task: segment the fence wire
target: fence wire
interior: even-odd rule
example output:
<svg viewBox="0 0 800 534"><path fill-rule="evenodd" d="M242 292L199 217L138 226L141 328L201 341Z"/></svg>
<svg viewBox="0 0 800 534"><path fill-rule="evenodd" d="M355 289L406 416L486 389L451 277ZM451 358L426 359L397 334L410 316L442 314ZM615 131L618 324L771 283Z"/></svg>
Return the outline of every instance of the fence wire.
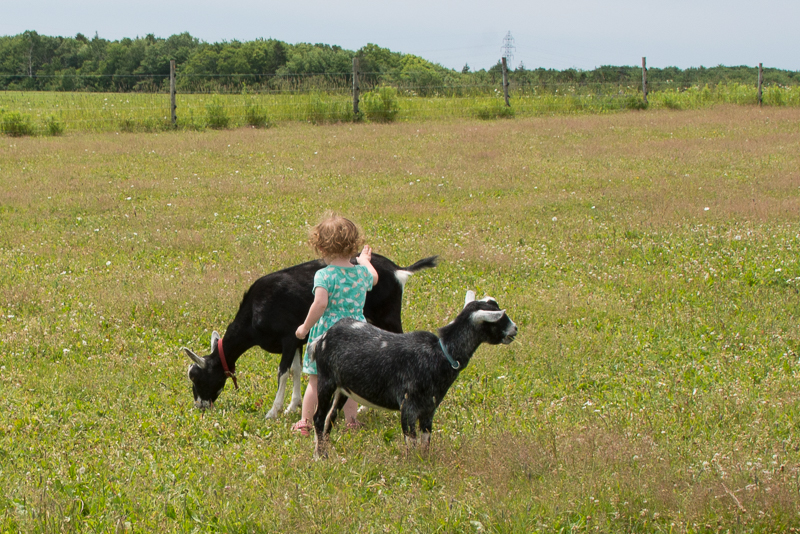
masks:
<svg viewBox="0 0 800 534"><path fill-rule="evenodd" d="M177 76L177 124L172 126L168 76L145 75L35 76L29 85L51 87L84 87L81 91L0 91L0 125L6 135L56 133L67 131L160 131L176 127L190 129L251 127L266 127L278 122L299 121L318 123L343 122L357 119L376 120L427 120L461 118L491 118L566 113L600 113L644 107L642 83L589 81L557 82L542 78L511 78L509 82L509 106L505 105L501 76L473 83L427 83L423 80L399 80L389 84L376 72L358 72L358 84L362 96L359 116L353 115L353 74L325 73L294 75L255 74L181 75ZM649 82L647 86L647 105L654 108L689 109L721 103L754 105L758 103L757 82L704 84L668 80ZM800 106L800 86L764 85L762 104L776 106ZM382 109L369 111L369 95L390 88L392 102L382 102L395 110L390 116ZM114 89L108 93L91 89L100 86Z"/></svg>

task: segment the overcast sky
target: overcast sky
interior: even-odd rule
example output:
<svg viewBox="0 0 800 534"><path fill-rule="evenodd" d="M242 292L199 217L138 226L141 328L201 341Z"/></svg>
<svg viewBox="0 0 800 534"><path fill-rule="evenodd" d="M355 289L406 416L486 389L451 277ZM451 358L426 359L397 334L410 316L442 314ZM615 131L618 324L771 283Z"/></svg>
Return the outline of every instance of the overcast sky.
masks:
<svg viewBox="0 0 800 534"><path fill-rule="evenodd" d="M558 0L547 2L535 0L416 0L389 2L357 0L144 0L116 2L96 0L1 0L0 35L15 35L31 29L48 36L98 35L110 40L154 34L161 38L185 31L206 42L275 38L292 44L302 42L334 44L355 51L369 42L397 52L414 54L449 68L460 69L467 63L473 70L492 67L501 57L504 38L509 31L514 39L512 69L522 61L527 68L575 68L589 70L602 65L640 65L644 55L649 67L679 67L757 65L800 71L800 0L660 0L656 2L645 0Z"/></svg>

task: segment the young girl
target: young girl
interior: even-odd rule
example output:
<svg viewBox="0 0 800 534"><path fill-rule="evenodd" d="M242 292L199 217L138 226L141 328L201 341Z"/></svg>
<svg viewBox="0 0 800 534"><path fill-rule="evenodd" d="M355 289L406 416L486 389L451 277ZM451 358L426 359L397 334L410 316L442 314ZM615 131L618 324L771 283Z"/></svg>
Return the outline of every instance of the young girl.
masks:
<svg viewBox="0 0 800 534"><path fill-rule="evenodd" d="M300 340L308 336L308 343L303 360L303 372L309 375L308 385L303 398L301 419L291 428L305 436L309 435L313 427L312 420L317 405L317 375L316 362L310 361L307 348L341 318L351 317L364 322L363 310L366 294L378 283L378 275L371 263L372 249L366 244L357 259L358 265L351 265L350 258L357 253L364 240L358 227L348 219L334 214L316 225L311 231L309 242L322 256L328 266L315 273L313 290L315 297L304 323L297 328L296 335ZM348 428L357 428L359 424L356 419L357 403L349 398L343 409Z"/></svg>

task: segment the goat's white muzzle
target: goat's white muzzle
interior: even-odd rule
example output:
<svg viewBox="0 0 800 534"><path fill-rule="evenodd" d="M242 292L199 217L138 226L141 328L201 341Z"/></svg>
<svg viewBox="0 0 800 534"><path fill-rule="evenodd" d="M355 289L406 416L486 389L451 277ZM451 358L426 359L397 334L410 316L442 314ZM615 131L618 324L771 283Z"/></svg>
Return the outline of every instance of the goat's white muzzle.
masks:
<svg viewBox="0 0 800 534"><path fill-rule="evenodd" d="M515 323L511 322L509 329L505 332L505 336L502 341L503 344L510 344L515 338L518 332L517 327Z"/></svg>

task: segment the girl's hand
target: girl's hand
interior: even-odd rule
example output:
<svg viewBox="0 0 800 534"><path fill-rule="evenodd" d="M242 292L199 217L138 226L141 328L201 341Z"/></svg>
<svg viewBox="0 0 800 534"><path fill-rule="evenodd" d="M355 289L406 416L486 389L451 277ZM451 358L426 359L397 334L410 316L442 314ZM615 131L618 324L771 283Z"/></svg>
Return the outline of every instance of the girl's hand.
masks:
<svg viewBox="0 0 800 534"><path fill-rule="evenodd" d="M323 315L328 304L328 293L326 289L322 287L315 287L315 297L304 323L297 328L295 334L298 339L302 340L307 337L311 329Z"/></svg>
<svg viewBox="0 0 800 534"><path fill-rule="evenodd" d="M372 286L373 288L378 282L378 274L375 268L371 263L372 255L372 250L369 245L365 245L361 253L357 258L357 264L367 267L373 279Z"/></svg>
<svg viewBox="0 0 800 534"><path fill-rule="evenodd" d="M307 336L309 331L305 326L304 324L298 327L295 334L297 338L302 340L303 339Z"/></svg>
<svg viewBox="0 0 800 534"><path fill-rule="evenodd" d="M372 251L371 247L369 245L365 245L362 250L361 254L357 258L357 262L361 265L365 265L371 263Z"/></svg>

